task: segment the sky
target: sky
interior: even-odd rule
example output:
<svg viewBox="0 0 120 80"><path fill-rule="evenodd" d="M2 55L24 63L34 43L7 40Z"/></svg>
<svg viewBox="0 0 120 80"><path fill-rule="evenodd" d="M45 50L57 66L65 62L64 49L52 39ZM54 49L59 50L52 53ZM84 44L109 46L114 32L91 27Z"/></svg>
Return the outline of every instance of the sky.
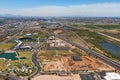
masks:
<svg viewBox="0 0 120 80"><path fill-rule="evenodd" d="M15 15L32 16L72 16L89 17L120 17L120 0L0 0L0 14L10 14Z"/></svg>

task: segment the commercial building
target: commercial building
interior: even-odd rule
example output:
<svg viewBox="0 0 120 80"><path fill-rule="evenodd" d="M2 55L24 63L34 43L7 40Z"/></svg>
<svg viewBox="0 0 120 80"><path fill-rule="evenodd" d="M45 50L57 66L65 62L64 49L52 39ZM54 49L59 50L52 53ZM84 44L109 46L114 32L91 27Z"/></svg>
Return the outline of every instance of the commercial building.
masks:
<svg viewBox="0 0 120 80"><path fill-rule="evenodd" d="M107 72L105 77L104 75L104 79L107 80L120 80L120 75L114 72Z"/></svg>

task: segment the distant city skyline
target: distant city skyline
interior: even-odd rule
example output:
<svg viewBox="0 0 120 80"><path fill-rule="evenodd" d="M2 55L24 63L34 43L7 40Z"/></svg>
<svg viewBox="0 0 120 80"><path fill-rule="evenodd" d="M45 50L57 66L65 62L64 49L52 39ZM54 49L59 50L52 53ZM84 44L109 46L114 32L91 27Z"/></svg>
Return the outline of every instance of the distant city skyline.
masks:
<svg viewBox="0 0 120 80"><path fill-rule="evenodd" d="M120 0L81 0L83 1L79 0L0 0L0 15L9 14L15 15L30 16L42 16L40 17L49 16L72 16L89 17L120 17Z"/></svg>

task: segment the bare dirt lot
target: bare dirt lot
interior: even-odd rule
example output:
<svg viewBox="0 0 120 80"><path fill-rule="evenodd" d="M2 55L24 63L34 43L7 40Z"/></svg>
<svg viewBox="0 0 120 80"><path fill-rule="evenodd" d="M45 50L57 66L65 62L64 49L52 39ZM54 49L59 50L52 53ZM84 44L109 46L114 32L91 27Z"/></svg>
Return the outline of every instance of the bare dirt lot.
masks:
<svg viewBox="0 0 120 80"><path fill-rule="evenodd" d="M46 56L42 56L40 57L42 60L42 65L43 69L41 70L46 71L64 71L65 69L63 65L64 63L61 62L60 57L61 56L48 56L50 57Z"/></svg>
<svg viewBox="0 0 120 80"><path fill-rule="evenodd" d="M87 56L83 56L81 57L81 61L75 61L71 59L71 56L64 57L64 55L62 58L67 68L67 70L71 71L78 70L100 70L98 71L103 70L109 71L110 70L114 70L114 68L113 68L107 64L106 64L103 62L99 60L91 58Z"/></svg>
<svg viewBox="0 0 120 80"><path fill-rule="evenodd" d="M100 30L98 31L105 33L103 32L108 33L116 34L120 33L118 30Z"/></svg>
<svg viewBox="0 0 120 80"><path fill-rule="evenodd" d="M34 77L32 80L80 80L80 76L77 74L68 76L63 76L51 75L42 75Z"/></svg>
<svg viewBox="0 0 120 80"><path fill-rule="evenodd" d="M103 62L97 59L86 56L81 56L81 57L79 56L81 60L79 61L77 61L73 60L72 55L73 57L72 53L70 56L70 54L66 56L40 56L42 67L44 72L45 71L74 71L87 70L102 71L100 70L108 71L115 70L114 68Z"/></svg>

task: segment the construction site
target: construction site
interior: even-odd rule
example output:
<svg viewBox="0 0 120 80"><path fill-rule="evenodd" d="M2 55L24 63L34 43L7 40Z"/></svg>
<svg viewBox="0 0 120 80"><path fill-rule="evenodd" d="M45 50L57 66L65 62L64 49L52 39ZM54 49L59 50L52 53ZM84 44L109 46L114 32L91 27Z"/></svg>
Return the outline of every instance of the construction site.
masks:
<svg viewBox="0 0 120 80"><path fill-rule="evenodd" d="M70 55L48 55L50 56L46 55L48 56L43 55L42 57L42 55L40 56L39 57L40 60L42 65L42 71L45 72L58 72L65 71L69 72L73 71L71 72L80 71L114 71L115 69L107 64L103 62L98 59L96 59L92 57L84 56L80 56L72 54L68 54Z"/></svg>
<svg viewBox="0 0 120 80"><path fill-rule="evenodd" d="M42 70L45 71L64 71L65 69L64 64L61 60L60 56L40 56L40 58L42 62L41 65L42 63Z"/></svg>
<svg viewBox="0 0 120 80"><path fill-rule="evenodd" d="M62 56L62 60L63 60L67 70L70 71L80 71L78 70L82 71L80 70L85 71L107 71L116 70L114 68L103 62L97 59L86 56L80 56L82 57L76 56L72 56L74 58L72 58L71 59L71 55L67 55L69 56Z"/></svg>

